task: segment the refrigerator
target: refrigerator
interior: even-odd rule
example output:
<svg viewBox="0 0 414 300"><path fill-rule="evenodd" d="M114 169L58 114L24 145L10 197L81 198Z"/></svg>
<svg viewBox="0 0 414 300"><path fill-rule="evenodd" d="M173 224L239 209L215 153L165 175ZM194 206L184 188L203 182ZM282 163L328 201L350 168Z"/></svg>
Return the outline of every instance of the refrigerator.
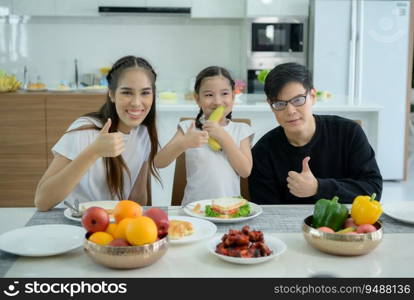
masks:
<svg viewBox="0 0 414 300"><path fill-rule="evenodd" d="M377 135L376 157L384 180L404 180L404 175L407 111L407 97L408 75L411 70L409 64L409 27L410 1L348 0L310 0L310 41L308 61L309 66L313 73L315 88L320 87L330 91L333 95L337 95L335 104L344 105L378 105L382 107L379 116Z"/></svg>

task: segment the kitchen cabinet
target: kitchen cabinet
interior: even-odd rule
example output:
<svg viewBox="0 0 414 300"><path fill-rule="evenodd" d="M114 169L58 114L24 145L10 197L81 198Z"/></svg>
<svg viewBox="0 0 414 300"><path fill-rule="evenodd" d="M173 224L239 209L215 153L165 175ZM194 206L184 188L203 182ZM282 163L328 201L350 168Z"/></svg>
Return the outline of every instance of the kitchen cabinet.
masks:
<svg viewBox="0 0 414 300"><path fill-rule="evenodd" d="M173 7L186 8L190 8L192 5L191 0L146 0L146 6L151 7Z"/></svg>
<svg viewBox="0 0 414 300"><path fill-rule="evenodd" d="M98 0L98 6L113 6L132 7L145 7L147 4L147 0Z"/></svg>
<svg viewBox="0 0 414 300"><path fill-rule="evenodd" d="M246 4L245 0L229 0L225 1L217 0L192 0L191 18L244 18L246 15Z"/></svg>
<svg viewBox="0 0 414 300"><path fill-rule="evenodd" d="M13 14L17 15L40 16L54 16L56 13L55 0L41 0L43 1L35 0L13 0Z"/></svg>
<svg viewBox="0 0 414 300"><path fill-rule="evenodd" d="M282 13L283 15L292 16L308 16L309 14L309 0L290 0L288 1L282 1L281 8Z"/></svg>
<svg viewBox="0 0 414 300"><path fill-rule="evenodd" d="M58 16L99 16L98 7L98 0L87 0L89 1L81 0L69 0L71 1L63 0L55 0L56 14Z"/></svg>
<svg viewBox="0 0 414 300"><path fill-rule="evenodd" d="M117 0L97 0L100 7L101 6L109 6L132 7L191 7L191 0L121 0L123 1Z"/></svg>
<svg viewBox="0 0 414 300"><path fill-rule="evenodd" d="M96 95L77 94L75 98L72 94L53 94L46 97L46 135L47 139L46 143L47 155L47 161L49 165L52 160L53 156L51 149L54 145L65 132L72 122L83 114L96 111L102 106L105 100L105 95L96 94Z"/></svg>
<svg viewBox="0 0 414 300"><path fill-rule="evenodd" d="M12 9L13 7L12 0L0 0L0 17L3 16L7 16L11 14L12 14Z"/></svg>
<svg viewBox="0 0 414 300"><path fill-rule="evenodd" d="M38 183L53 158L50 149L63 134L71 123L77 118L86 113L98 110L105 101L105 94L57 94L47 93L37 94L15 93L0 93L0 139L1 143L0 150L0 206L9 206L18 207L34 205L34 195Z"/></svg>
<svg viewBox="0 0 414 300"><path fill-rule="evenodd" d="M46 155L46 138L45 98L40 95L33 95L30 98L24 95L14 94L7 94L7 97L0 97L0 138L1 142L0 151L0 206L12 206L16 207L27 206L33 206L35 189L42 175L45 171L47 166Z"/></svg>
<svg viewBox="0 0 414 300"><path fill-rule="evenodd" d="M290 1L282 0L260 0L262 1L254 0L247 0L247 17L266 17L289 16L307 16L309 9L309 0L288 0Z"/></svg>

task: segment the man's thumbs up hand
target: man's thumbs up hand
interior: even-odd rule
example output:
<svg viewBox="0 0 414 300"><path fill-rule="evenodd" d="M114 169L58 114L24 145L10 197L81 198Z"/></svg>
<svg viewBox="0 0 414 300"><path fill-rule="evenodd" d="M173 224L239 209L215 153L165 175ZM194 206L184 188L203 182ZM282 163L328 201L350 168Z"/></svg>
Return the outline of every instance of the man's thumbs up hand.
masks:
<svg viewBox="0 0 414 300"><path fill-rule="evenodd" d="M308 162L309 164L310 157L308 156L304 158L302 162L302 174L308 172L310 172L311 174L311 171Z"/></svg>
<svg viewBox="0 0 414 300"><path fill-rule="evenodd" d="M287 183L290 193L297 197L303 198L312 196L317 193L318 185L318 181L314 176L310 168L309 163L310 157L308 156L303 159L302 164L302 172L300 173L293 171L288 171Z"/></svg>

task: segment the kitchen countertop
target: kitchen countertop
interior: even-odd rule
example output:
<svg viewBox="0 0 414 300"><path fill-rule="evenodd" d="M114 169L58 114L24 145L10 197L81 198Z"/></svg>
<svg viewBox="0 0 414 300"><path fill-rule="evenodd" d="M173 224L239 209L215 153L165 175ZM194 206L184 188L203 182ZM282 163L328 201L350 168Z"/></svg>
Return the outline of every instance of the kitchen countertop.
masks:
<svg viewBox="0 0 414 300"><path fill-rule="evenodd" d="M315 112L357 112L379 112L383 107L376 105L334 105L328 102L317 102L313 108ZM195 102L193 102L186 100L181 101L177 101L173 103L166 101L160 100L157 104L157 109L164 111L198 111L198 107ZM254 102L238 103L234 104L233 109L235 111L270 111L269 105L266 103Z"/></svg>
<svg viewBox="0 0 414 300"><path fill-rule="evenodd" d="M339 104L345 102L344 97L338 97L339 102L333 99L322 101L318 101L312 109L316 112L379 112L382 108L381 106L374 104L355 105ZM234 111L258 112L267 111L271 112L268 105L265 101L265 94L244 94L241 98L234 103ZM174 111L195 112L199 110L194 100L185 100L180 98L178 93L177 99L167 100L157 98L157 107L159 111ZM38 92L34 92L20 91L12 93L0 93L0 98L16 95L39 96L51 96L58 95L60 96L65 95L82 96L89 95L94 96L103 95L106 93L90 91L83 91L75 90L77 91L63 92L50 91Z"/></svg>

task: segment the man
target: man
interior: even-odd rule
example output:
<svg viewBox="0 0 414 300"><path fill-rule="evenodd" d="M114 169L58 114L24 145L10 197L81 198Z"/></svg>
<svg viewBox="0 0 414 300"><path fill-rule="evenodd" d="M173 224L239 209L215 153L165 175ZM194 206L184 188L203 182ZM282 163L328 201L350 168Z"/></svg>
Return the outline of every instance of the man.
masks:
<svg viewBox="0 0 414 300"><path fill-rule="evenodd" d="M375 155L361 127L354 121L336 116L313 115L312 108L316 101L316 91L313 87L311 74L305 67L295 63L287 63L276 66L266 78L264 87L268 102L280 126L270 131L261 138L252 149L253 159L253 167L249 180L249 189L252 202L263 204L313 204L320 198L330 199L338 195L340 203L351 203L357 195L370 195L375 192L380 199L382 188L382 178L375 159Z"/></svg>

